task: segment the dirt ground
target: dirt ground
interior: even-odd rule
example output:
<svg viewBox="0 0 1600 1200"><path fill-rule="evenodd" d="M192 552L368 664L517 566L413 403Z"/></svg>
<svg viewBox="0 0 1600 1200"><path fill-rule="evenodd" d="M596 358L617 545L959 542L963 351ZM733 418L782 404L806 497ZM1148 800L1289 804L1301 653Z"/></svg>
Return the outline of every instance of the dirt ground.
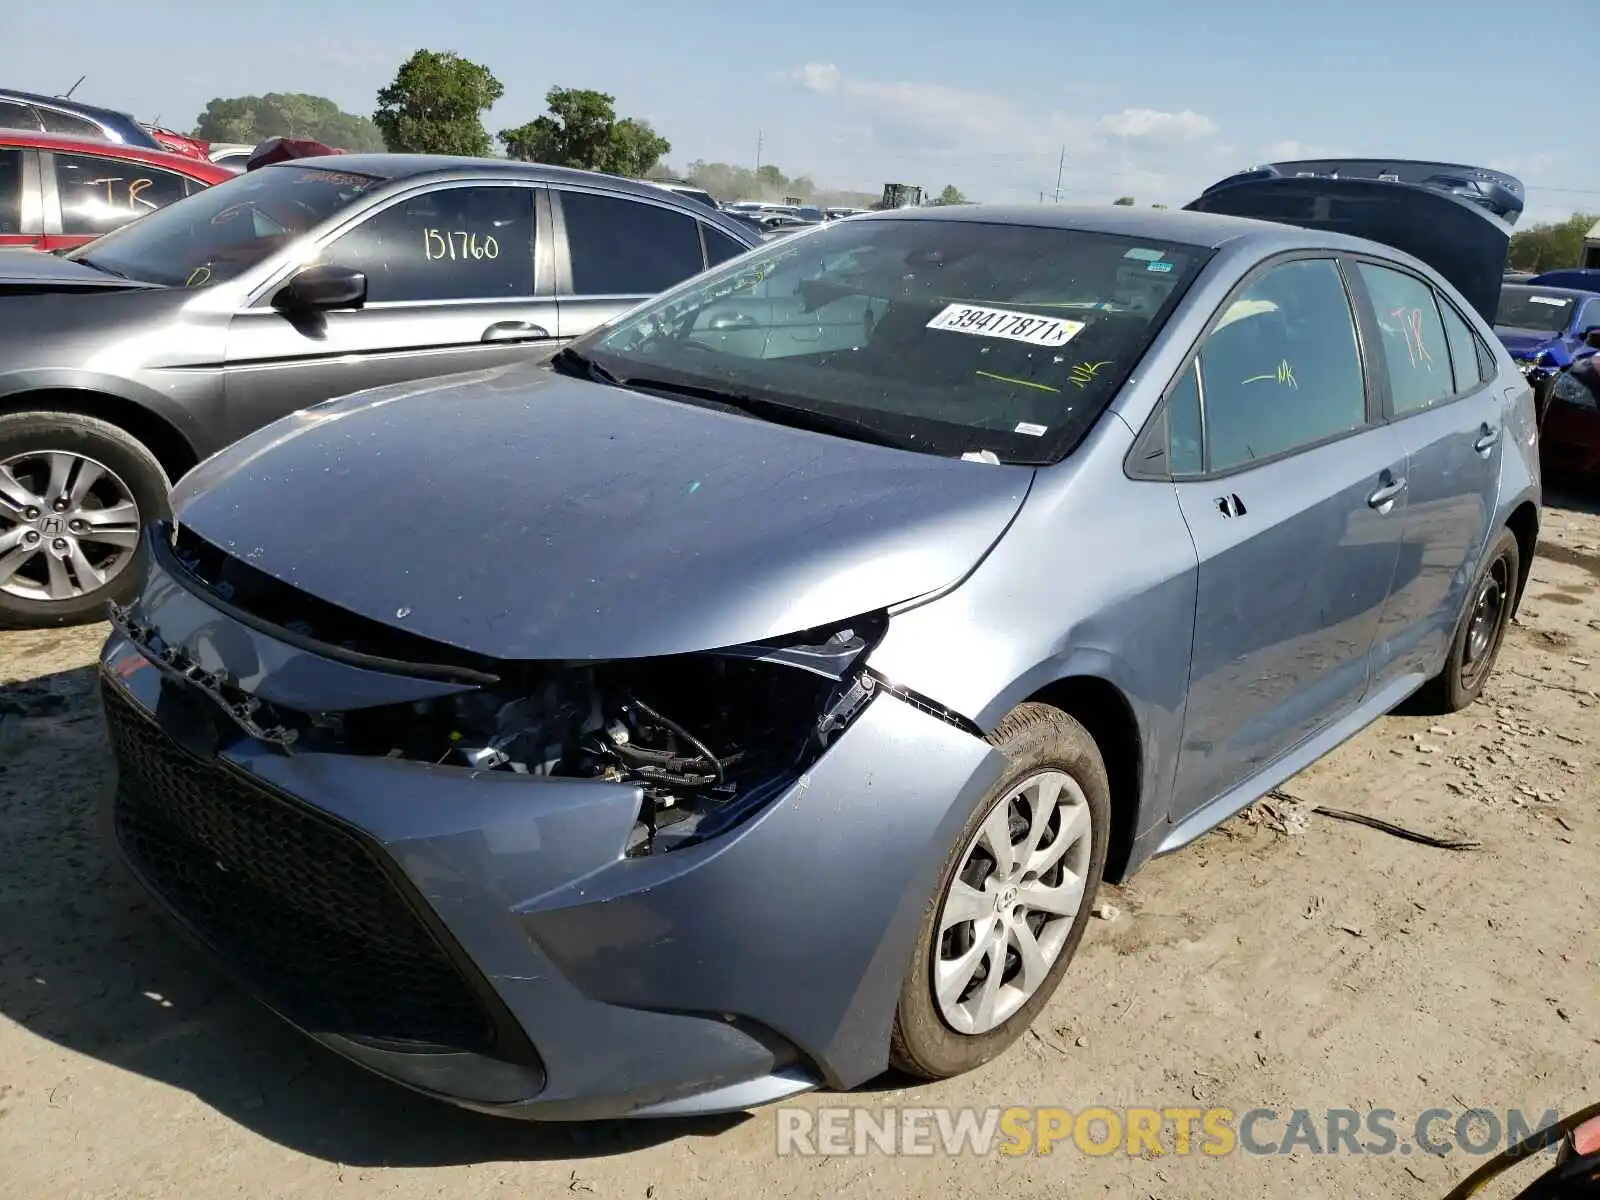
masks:
<svg viewBox="0 0 1600 1200"><path fill-rule="evenodd" d="M1529 592L1485 700L1453 718L1394 714L1286 785L1292 798L1389 819L1436 835L1481 841L1478 851L1441 850L1270 800L1107 894L1121 915L1092 922L1083 950L1035 1033L986 1069L939 1086L910 1087L895 1078L850 1098L812 1094L799 1106L1098 1105L1391 1108L1402 1131L1428 1107L1571 1111L1600 1097L1600 584L1600 508L1592 493L1552 498ZM642 1200L942 1196L1077 1197L1440 1197L1476 1163L1465 1156L1089 1157L1068 1146L1045 1158L777 1158L775 1111L703 1122L538 1127L467 1115L387 1085L313 1047L224 983L111 875L90 809L110 777L89 667L105 633L102 627L0 636L0 1197L458 1197L587 1195Z"/></svg>

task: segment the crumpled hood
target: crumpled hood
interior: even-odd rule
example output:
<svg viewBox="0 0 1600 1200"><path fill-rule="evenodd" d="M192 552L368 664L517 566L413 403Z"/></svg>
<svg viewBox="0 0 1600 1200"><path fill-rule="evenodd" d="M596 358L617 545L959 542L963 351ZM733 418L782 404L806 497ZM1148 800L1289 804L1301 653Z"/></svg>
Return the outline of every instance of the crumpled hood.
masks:
<svg viewBox="0 0 1600 1200"><path fill-rule="evenodd" d="M461 649L502 659L597 659L660 655L731 646L848 619L956 583L977 564L1014 517L1033 478L1031 468L988 465L862 444L520 366L358 394L284 418L205 461L173 490L177 519L191 531L289 585L355 613Z"/></svg>
<svg viewBox="0 0 1600 1200"><path fill-rule="evenodd" d="M1541 350L1552 348L1563 340L1559 336L1504 326L1495 326L1495 333L1512 357L1519 360L1533 359Z"/></svg>

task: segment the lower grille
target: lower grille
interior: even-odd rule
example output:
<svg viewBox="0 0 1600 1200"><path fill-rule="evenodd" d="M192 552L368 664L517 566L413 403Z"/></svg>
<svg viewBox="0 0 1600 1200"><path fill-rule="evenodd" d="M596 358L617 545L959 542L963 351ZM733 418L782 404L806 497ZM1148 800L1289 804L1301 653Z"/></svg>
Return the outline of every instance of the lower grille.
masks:
<svg viewBox="0 0 1600 1200"><path fill-rule="evenodd" d="M220 763L200 761L176 744L109 680L100 688L119 771L114 823L120 848L148 885L266 1001L303 1029L370 1041L479 1052L494 1040L494 1025L470 983L364 842L340 824Z"/></svg>

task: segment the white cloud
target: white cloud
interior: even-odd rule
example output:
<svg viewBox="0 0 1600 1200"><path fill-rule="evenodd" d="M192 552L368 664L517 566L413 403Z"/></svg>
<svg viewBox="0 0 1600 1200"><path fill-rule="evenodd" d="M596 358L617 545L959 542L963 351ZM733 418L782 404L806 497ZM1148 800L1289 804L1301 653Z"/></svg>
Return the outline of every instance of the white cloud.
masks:
<svg viewBox="0 0 1600 1200"><path fill-rule="evenodd" d="M872 80L852 77L830 63L808 63L782 76L830 109L826 128L852 130L851 145L839 149L851 165L834 168L817 164L811 174L821 179L840 167L853 177L937 176L953 180L964 191L990 200L1031 199L1054 190L1059 172L1064 198L1075 201L1133 193L1142 202L1161 200L1182 203L1192 182L1216 173L1208 164L1218 130L1214 120L1190 109L1174 112L1138 107L1098 114L940 83Z"/></svg>
<svg viewBox="0 0 1600 1200"><path fill-rule="evenodd" d="M1191 110L1174 113L1141 108L1130 108L1102 117L1097 123L1097 128L1111 136L1149 140L1153 142L1174 143L1194 142L1212 137L1218 132L1216 122Z"/></svg>

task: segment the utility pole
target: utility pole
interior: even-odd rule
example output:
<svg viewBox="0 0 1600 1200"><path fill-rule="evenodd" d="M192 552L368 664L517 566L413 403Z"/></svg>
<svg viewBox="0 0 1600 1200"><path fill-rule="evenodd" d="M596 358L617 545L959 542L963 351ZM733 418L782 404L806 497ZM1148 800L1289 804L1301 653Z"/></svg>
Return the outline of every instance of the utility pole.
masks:
<svg viewBox="0 0 1600 1200"><path fill-rule="evenodd" d="M1054 196L1054 203L1061 204L1063 174L1067 147L1063 145L1058 165L1058 172Z"/></svg>
<svg viewBox="0 0 1600 1200"><path fill-rule="evenodd" d="M764 131L758 129L758 136L755 163L755 169L758 174L761 167L763 145L764 147Z"/></svg>

